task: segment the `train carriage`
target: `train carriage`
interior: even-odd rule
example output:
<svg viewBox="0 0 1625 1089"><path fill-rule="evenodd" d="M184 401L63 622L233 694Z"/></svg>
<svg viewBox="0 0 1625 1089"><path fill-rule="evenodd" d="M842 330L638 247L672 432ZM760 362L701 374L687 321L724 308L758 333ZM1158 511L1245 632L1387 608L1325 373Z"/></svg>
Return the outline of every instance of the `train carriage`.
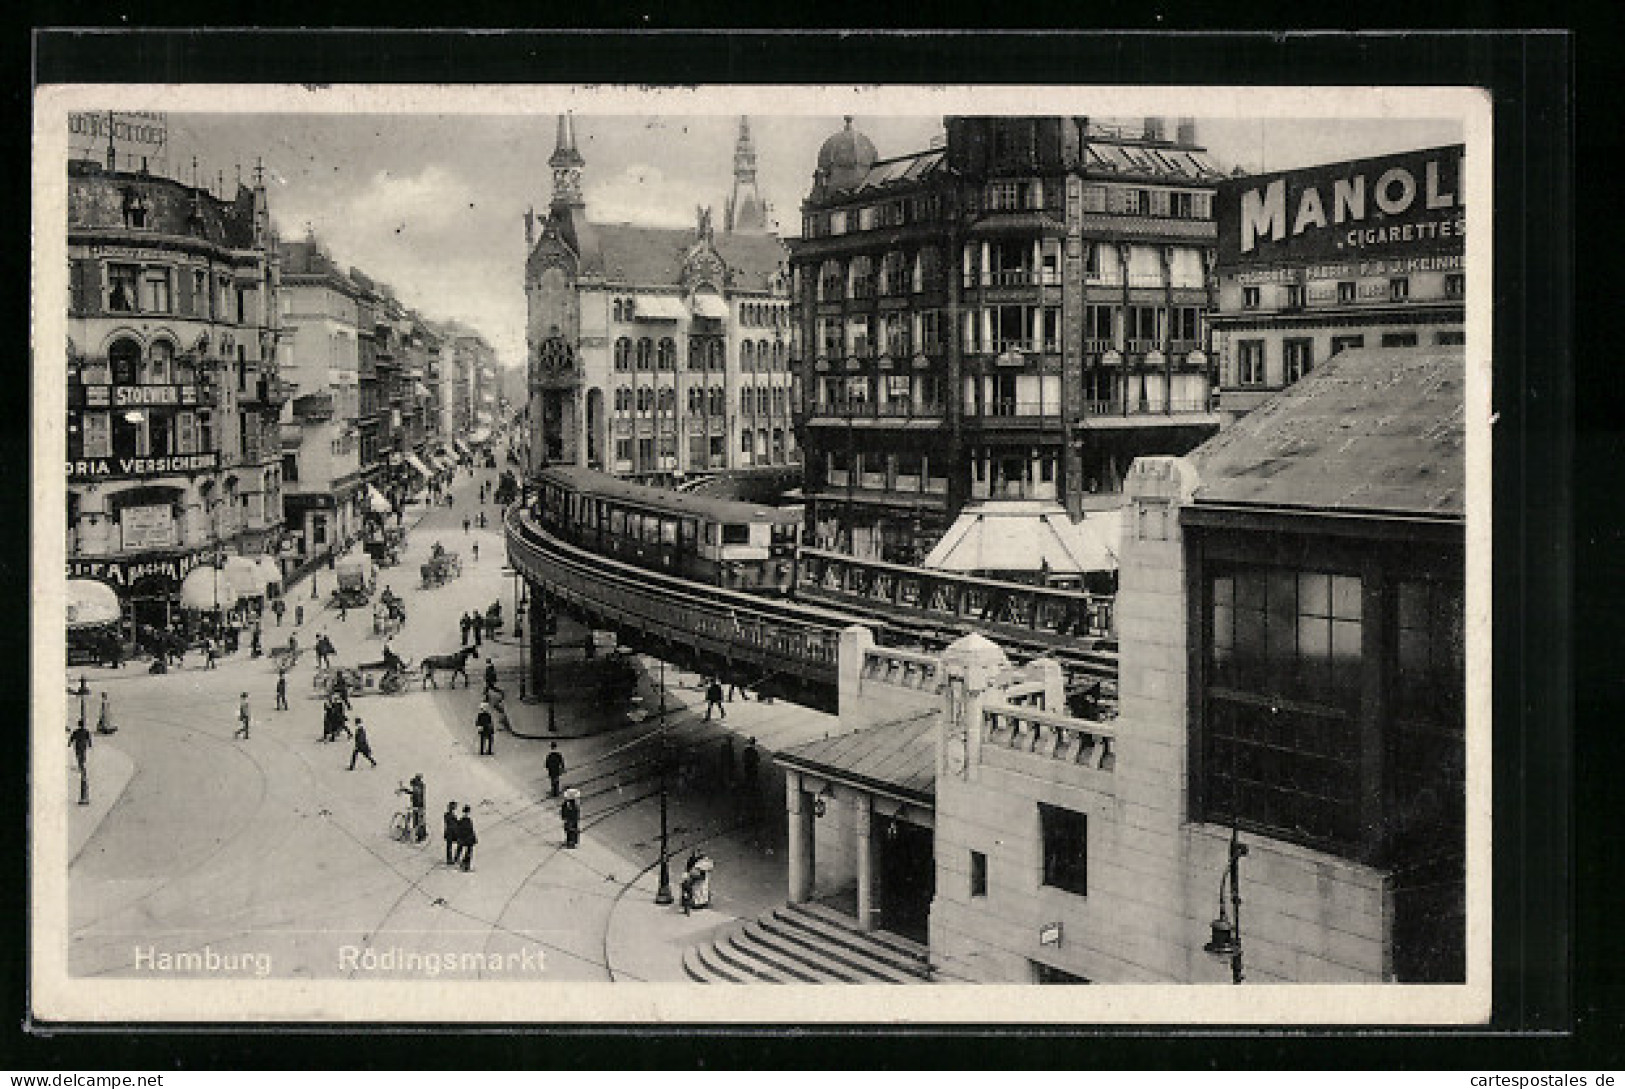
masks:
<svg viewBox="0 0 1625 1089"><path fill-rule="evenodd" d="M631 563L728 588L782 595L792 590L802 514L799 508L781 508L648 487L579 467L553 467L539 473L538 519L553 533L593 551Z"/></svg>

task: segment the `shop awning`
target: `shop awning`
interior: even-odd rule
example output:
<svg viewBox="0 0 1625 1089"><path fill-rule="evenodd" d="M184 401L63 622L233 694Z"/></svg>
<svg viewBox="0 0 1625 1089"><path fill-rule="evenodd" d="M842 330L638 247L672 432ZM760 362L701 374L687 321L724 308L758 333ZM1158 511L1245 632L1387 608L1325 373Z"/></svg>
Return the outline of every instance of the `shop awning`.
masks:
<svg viewBox="0 0 1625 1089"><path fill-rule="evenodd" d="M669 296L639 296L634 297L634 319L640 321L680 321L687 318L688 314L680 299Z"/></svg>
<svg viewBox="0 0 1625 1089"><path fill-rule="evenodd" d="M718 296L711 294L699 294L694 296L693 303L693 313L698 317L717 319L726 319L729 315L727 304Z"/></svg>
<svg viewBox="0 0 1625 1089"><path fill-rule="evenodd" d="M430 469L414 454L407 454L405 457L405 463L422 477L427 478L432 475Z"/></svg>
<svg viewBox="0 0 1625 1089"><path fill-rule="evenodd" d="M268 556L259 556L254 559L257 579L264 587L267 594L274 588L280 592L282 582L282 575L279 563L275 558Z"/></svg>
<svg viewBox="0 0 1625 1089"><path fill-rule="evenodd" d="M96 626L117 621L121 615L121 606L116 592L104 582L86 579L71 579L66 582L65 593L66 620L68 629L73 630Z"/></svg>
<svg viewBox="0 0 1625 1089"><path fill-rule="evenodd" d="M233 604L243 598L263 597L266 593L266 584L264 575L254 558L243 556L231 556L226 559L224 570L227 581L233 590Z"/></svg>
<svg viewBox="0 0 1625 1089"><path fill-rule="evenodd" d="M179 595L182 608L202 611L230 608L236 604L237 594L225 570L209 565L205 565L192 569L182 582Z"/></svg>
<svg viewBox="0 0 1625 1089"><path fill-rule="evenodd" d="M385 515L393 513L393 508L387 499L375 487L369 483L366 487L366 499L368 510L376 514Z"/></svg>

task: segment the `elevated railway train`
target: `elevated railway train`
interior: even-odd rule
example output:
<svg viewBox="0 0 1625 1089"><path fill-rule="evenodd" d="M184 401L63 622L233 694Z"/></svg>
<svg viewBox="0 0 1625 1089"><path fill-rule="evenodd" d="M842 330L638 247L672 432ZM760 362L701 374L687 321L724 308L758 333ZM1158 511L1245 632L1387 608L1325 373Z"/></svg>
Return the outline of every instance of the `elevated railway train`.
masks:
<svg viewBox="0 0 1625 1089"><path fill-rule="evenodd" d="M777 596L787 596L793 588L802 514L799 508L780 508L640 485L582 467L566 466L543 469L536 477L539 492L535 515L547 532L596 553L683 578L732 589Z"/></svg>

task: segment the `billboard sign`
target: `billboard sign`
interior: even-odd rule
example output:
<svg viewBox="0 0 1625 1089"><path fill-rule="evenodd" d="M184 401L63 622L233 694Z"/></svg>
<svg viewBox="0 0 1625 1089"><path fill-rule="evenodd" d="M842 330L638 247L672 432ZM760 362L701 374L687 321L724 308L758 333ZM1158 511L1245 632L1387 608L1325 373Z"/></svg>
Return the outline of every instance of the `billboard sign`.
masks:
<svg viewBox="0 0 1625 1089"><path fill-rule="evenodd" d="M110 111L75 111L68 116L70 146L73 157L103 161L110 144L116 156L116 166L121 169L137 169L145 159L155 171L167 163L169 140L166 112Z"/></svg>
<svg viewBox="0 0 1625 1089"><path fill-rule="evenodd" d="M1312 262L1332 263L1395 260L1464 253L1466 223L1462 189L1463 144L1232 179L1220 183L1216 207L1218 262L1221 269Z"/></svg>

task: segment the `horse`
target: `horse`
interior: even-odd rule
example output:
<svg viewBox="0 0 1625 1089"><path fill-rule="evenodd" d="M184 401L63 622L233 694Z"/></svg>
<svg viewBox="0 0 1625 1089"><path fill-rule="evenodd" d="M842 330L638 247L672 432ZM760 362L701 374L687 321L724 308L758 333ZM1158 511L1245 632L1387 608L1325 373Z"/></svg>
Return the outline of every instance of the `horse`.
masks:
<svg viewBox="0 0 1625 1089"><path fill-rule="evenodd" d="M465 688L471 685L466 669L466 664L477 652L476 647L468 646L450 654L427 656L423 658L420 667L422 671L422 689L432 685L438 689L434 675L436 671L447 671L451 673L451 687L455 688L455 679L460 675L464 679Z"/></svg>

